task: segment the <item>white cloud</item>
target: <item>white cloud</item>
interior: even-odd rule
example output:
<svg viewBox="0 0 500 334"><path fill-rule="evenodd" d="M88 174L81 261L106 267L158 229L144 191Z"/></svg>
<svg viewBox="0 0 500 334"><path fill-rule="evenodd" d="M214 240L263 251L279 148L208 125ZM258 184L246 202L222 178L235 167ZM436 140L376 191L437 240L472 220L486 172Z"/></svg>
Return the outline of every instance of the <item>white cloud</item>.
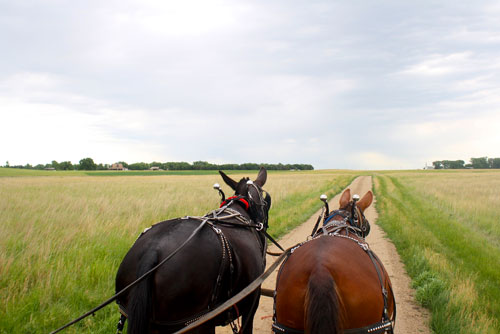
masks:
<svg viewBox="0 0 500 334"><path fill-rule="evenodd" d="M406 69L399 73L404 74L430 76L435 76L455 74L470 70L473 54L470 52L463 52L459 53L445 54L447 55L437 54L431 55L424 60L410 66Z"/></svg>

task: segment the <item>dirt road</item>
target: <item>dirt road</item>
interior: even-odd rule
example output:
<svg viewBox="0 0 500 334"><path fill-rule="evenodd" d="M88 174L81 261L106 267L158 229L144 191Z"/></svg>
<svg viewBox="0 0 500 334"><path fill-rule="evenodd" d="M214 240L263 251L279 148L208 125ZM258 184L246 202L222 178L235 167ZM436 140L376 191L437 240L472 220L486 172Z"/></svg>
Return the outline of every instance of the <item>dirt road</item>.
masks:
<svg viewBox="0 0 500 334"><path fill-rule="evenodd" d="M430 334L431 332L428 327L429 316L426 310L418 306L414 299L414 292L410 286L410 282L403 265L394 246L386 237L384 232L376 225L377 213L373 204L365 211L365 215L371 224L371 233L366 239L372 249L382 261L390 277L396 298L397 314L395 334ZM271 329L273 308L273 302L272 298L261 296L259 307L254 320L254 334L272 333ZM280 239L279 242L285 249L297 243L305 240L312 230L320 211L318 211L304 223ZM355 179L349 187L352 194L358 194L362 197L372 186L371 176L363 176ZM263 287L274 290L275 286L276 272L264 282ZM340 194L329 201L330 209L333 210L338 208ZM216 334L231 334L229 327L224 328L218 327ZM275 258L268 256L266 263L270 264L274 262ZM268 250L278 252L277 248L273 246Z"/></svg>

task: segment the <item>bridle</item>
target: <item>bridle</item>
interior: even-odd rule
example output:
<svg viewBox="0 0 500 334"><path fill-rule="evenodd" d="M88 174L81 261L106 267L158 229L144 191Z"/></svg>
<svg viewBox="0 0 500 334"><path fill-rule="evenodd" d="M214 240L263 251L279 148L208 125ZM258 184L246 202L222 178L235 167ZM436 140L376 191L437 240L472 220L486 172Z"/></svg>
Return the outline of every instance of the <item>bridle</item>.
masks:
<svg viewBox="0 0 500 334"><path fill-rule="evenodd" d="M255 222L257 224L261 226L259 230L266 229L268 228L268 213L270 208L268 203L265 199L262 194L265 193L267 199L269 196L268 192L263 189L252 181L247 179L247 195L236 195L228 198L221 201L220 208L229 206L233 203L237 203L241 204ZM257 200L252 195L251 190L250 192L251 187L254 189L258 196Z"/></svg>
<svg viewBox="0 0 500 334"><path fill-rule="evenodd" d="M323 225L322 229L326 229L330 226L334 224L338 224L339 220L332 218L340 216L342 221L350 226L350 228L354 230L356 234L363 238L364 238L369 234L370 230L370 226L369 222L366 218L363 213L356 204L355 201L351 201L346 208L336 210L330 213L330 215L324 219Z"/></svg>

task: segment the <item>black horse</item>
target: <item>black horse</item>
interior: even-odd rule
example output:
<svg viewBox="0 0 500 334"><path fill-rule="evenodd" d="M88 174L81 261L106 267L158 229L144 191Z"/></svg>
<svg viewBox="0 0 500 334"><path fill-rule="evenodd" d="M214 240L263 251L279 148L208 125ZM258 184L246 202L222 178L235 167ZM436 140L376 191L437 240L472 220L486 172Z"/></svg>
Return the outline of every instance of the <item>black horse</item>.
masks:
<svg viewBox="0 0 500 334"><path fill-rule="evenodd" d="M128 334L155 333L172 333L182 328L213 309L237 293L259 276L265 269L266 240L263 234L267 226L271 198L262 188L267 178L267 171L262 167L255 181L243 177L238 183L220 171L223 180L235 191L235 195L225 200L219 209L215 210L203 217L185 217L164 221L154 225L141 235L126 255L119 268L116 279L116 292L120 291L141 276L149 271L178 249L178 252L139 283L117 299L121 312L129 319ZM193 329L190 333L215 333L215 326L231 324L241 315L242 319L241 333L252 333L253 318L259 303L260 289L257 290L235 305L215 318ZM192 237L183 248L182 243Z"/></svg>

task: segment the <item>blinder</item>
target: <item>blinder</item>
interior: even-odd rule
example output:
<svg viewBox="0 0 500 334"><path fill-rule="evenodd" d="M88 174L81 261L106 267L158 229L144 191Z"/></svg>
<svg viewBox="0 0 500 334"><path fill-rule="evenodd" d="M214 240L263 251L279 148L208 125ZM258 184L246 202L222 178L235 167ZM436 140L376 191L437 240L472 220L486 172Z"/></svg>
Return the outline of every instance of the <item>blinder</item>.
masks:
<svg viewBox="0 0 500 334"><path fill-rule="evenodd" d="M355 204L355 202L351 202L351 209L341 209L333 211L328 217L324 219L323 226L324 226L335 217L338 216L342 217L344 221L348 223L352 226L355 227L361 231L361 237L365 238L369 234L370 230L370 224L369 222L361 211Z"/></svg>
<svg viewBox="0 0 500 334"><path fill-rule="evenodd" d="M264 228L267 229L268 227L268 213L270 208L271 202L271 198L267 191L266 191L252 181L248 179L247 184L248 188L247 189L248 197L251 204L250 209L252 214L256 216L256 221L263 224ZM250 191L250 187L253 187L255 189L259 199L254 199ZM265 193L265 197L263 197L263 193Z"/></svg>

